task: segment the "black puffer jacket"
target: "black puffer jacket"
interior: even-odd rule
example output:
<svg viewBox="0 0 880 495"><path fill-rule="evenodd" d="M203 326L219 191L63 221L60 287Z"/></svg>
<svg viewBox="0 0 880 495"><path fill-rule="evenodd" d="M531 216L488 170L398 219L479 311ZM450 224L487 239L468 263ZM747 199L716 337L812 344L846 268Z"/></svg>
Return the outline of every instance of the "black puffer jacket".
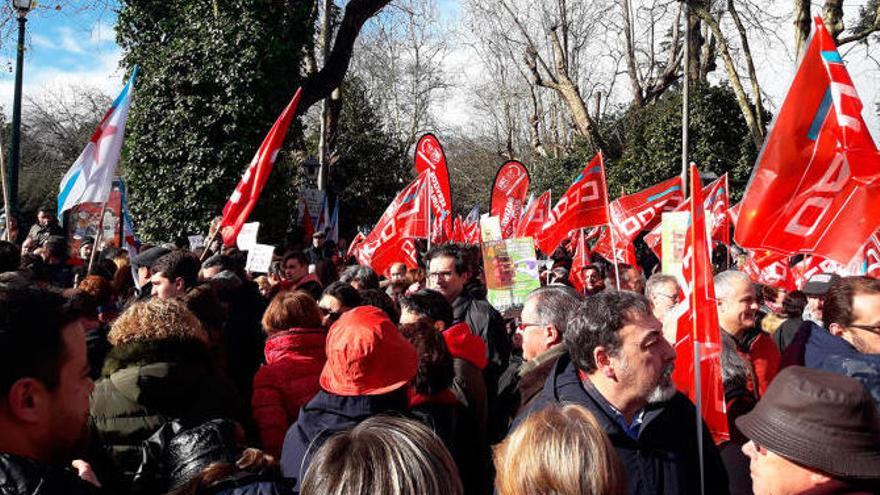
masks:
<svg viewBox="0 0 880 495"><path fill-rule="evenodd" d="M216 418L228 418L241 422L245 415L242 401L229 381L214 368L207 346L200 342L169 339L158 341L131 342L114 348L107 357L102 377L96 384L91 400L91 415L98 441L113 461L113 468L129 483L142 461L141 444L167 422L177 420L189 425L195 425Z"/></svg>
<svg viewBox="0 0 880 495"><path fill-rule="evenodd" d="M92 485L82 480L73 472L40 462L36 460L5 453L0 453L0 495L47 495L54 494L79 495L98 494L102 492Z"/></svg>

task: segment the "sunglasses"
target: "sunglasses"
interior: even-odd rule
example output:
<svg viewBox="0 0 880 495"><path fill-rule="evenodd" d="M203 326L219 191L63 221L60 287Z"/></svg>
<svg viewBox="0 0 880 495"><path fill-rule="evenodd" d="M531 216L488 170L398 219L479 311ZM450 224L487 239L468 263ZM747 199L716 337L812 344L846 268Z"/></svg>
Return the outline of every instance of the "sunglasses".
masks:
<svg viewBox="0 0 880 495"><path fill-rule="evenodd" d="M319 306L320 311L327 319L328 323L332 323L338 320L341 316L343 312L336 311L332 311L325 308L320 308Z"/></svg>

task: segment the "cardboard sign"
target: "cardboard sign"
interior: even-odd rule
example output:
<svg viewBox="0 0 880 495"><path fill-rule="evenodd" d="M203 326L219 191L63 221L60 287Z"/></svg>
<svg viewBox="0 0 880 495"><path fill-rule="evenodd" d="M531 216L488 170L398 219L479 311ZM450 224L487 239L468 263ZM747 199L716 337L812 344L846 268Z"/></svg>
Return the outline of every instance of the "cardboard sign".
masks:
<svg viewBox="0 0 880 495"><path fill-rule="evenodd" d="M260 224L259 222L253 222L249 223L244 223L236 240L236 244L239 250L244 251L249 251L253 246L257 245L257 236Z"/></svg>
<svg viewBox="0 0 880 495"><path fill-rule="evenodd" d="M254 273L268 273L271 265L274 253L275 247L271 245L253 244L248 250L248 254L246 264L246 271Z"/></svg>

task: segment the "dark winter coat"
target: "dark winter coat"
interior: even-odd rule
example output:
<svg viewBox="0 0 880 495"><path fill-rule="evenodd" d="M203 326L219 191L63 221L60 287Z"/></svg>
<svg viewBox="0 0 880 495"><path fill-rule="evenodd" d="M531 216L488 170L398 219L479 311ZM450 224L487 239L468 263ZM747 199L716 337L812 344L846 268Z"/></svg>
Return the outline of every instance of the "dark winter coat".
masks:
<svg viewBox="0 0 880 495"><path fill-rule="evenodd" d="M327 332L323 329L309 329L298 328L273 334L265 343L265 364L257 372L254 380L252 402L252 414L258 430L263 450L276 457L280 455L285 435L289 426L296 421L300 409L320 391L319 378L326 360L325 347Z"/></svg>
<svg viewBox="0 0 880 495"><path fill-rule="evenodd" d="M488 409L486 385L482 370L487 366L486 346L482 339L472 333L466 323L462 323L451 326L442 333L443 338L449 352L453 359L454 376L452 389L462 403L472 412L478 423L480 438L488 439Z"/></svg>
<svg viewBox="0 0 880 495"><path fill-rule="evenodd" d="M785 319L773 335L773 339L781 354L793 340L798 330L805 320L799 317Z"/></svg>
<svg viewBox="0 0 880 495"><path fill-rule="evenodd" d="M28 458L0 452L0 495L52 495L56 494L73 495L86 495L102 493L99 489L79 478L75 472Z"/></svg>
<svg viewBox="0 0 880 495"><path fill-rule="evenodd" d="M285 439L280 463L283 477L293 480L296 489L300 488L303 476L307 470L311 458L326 440L335 433L348 429L371 417L385 413L393 413L405 415L408 407L407 397L405 387L387 394L371 396L339 396L322 390L307 404L303 407L296 422L288 429Z"/></svg>
<svg viewBox="0 0 880 495"><path fill-rule="evenodd" d="M198 424L214 418L227 418L243 422L243 403L230 382L214 368L207 346L199 341L168 340L131 342L116 347L107 356L102 378L96 382L91 399L91 415L98 441L113 461L114 469L130 482L141 460L141 444L167 422L176 419L186 424Z"/></svg>
<svg viewBox="0 0 880 495"><path fill-rule="evenodd" d="M531 405L543 389L547 378L553 369L556 361L561 355L565 354L565 347L561 344L557 344L544 352L523 364L517 372L518 380L516 388L516 397L518 401L517 407L514 417L529 409Z"/></svg>
<svg viewBox="0 0 880 495"><path fill-rule="evenodd" d="M637 439L631 438L600 403L595 390L587 391L581 382L576 368L566 353L557 361L548 377L542 390L529 409L514 422L517 426L528 414L542 409L550 404L572 403L584 406L593 413L599 424L608 435L624 467L627 478L628 494L700 494L699 454L694 437L694 426L696 422L695 406L679 392L671 400L661 403L648 405L645 410L642 424ZM718 451L704 423L702 434L706 481L705 493L728 494L728 483L727 476Z"/></svg>
<svg viewBox="0 0 880 495"><path fill-rule="evenodd" d="M880 406L880 354L868 354L860 352L848 342L842 338L834 335L815 324L811 322L806 347L804 365L809 368L820 369L848 376L856 379L864 385L876 403Z"/></svg>

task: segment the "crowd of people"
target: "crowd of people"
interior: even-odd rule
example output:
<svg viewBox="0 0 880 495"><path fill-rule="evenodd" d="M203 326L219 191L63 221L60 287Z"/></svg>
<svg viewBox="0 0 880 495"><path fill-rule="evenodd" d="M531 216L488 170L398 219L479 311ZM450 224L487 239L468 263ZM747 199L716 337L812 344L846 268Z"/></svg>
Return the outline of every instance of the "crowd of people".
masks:
<svg viewBox="0 0 880 495"><path fill-rule="evenodd" d="M43 209L22 244L0 241L0 494L435 494L566 495L589 494L795 494L880 493L880 279L819 274L797 292L758 286L742 271L720 269L714 278L721 338L721 371L730 437L716 438L701 421L693 403L674 386L676 309L683 294L676 277L594 259L573 275L570 257L557 256L519 311L501 314L487 300L479 247L444 243L426 250L421 270L397 263L382 275L345 257L344 244L332 245L317 231L307 245L284 246L267 275L246 272L246 253L218 246L193 250L173 244L142 247L137 255L86 241L73 253L51 211ZM572 288L572 277L583 281L583 291Z"/></svg>

